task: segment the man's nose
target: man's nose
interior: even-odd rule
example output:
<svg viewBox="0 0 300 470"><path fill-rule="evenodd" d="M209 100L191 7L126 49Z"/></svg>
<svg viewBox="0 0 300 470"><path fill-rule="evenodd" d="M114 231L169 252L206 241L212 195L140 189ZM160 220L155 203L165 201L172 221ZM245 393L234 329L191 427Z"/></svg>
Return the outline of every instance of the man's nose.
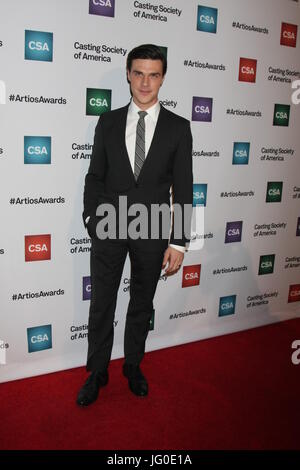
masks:
<svg viewBox="0 0 300 470"><path fill-rule="evenodd" d="M149 77L145 76L144 76L142 81L142 85L146 87L148 86L149 82Z"/></svg>

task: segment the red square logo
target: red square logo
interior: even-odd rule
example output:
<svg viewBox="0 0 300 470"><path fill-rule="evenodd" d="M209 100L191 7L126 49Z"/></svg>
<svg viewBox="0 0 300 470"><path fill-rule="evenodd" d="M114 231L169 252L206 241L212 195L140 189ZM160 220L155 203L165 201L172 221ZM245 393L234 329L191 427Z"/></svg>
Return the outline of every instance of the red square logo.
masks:
<svg viewBox="0 0 300 470"><path fill-rule="evenodd" d="M297 25L295 25L287 23L282 23L281 32L280 44L283 45L292 47L296 47L297 33Z"/></svg>
<svg viewBox="0 0 300 470"><path fill-rule="evenodd" d="M45 235L25 235L25 262L32 261L36 261L51 260L51 237L50 233Z"/></svg>
<svg viewBox="0 0 300 470"><path fill-rule="evenodd" d="M297 285L290 285L288 299L288 303L295 302L296 302L300 301L300 284L295 284Z"/></svg>
<svg viewBox="0 0 300 470"><path fill-rule="evenodd" d="M184 266L183 268L182 281L182 287L186 287L195 286L200 284L200 276L201 266L202 265L198 264L196 265Z"/></svg>
<svg viewBox="0 0 300 470"><path fill-rule="evenodd" d="M256 59L242 58L240 58L239 71L239 76L238 80L240 81L249 82L255 83L256 79L256 75L257 61Z"/></svg>

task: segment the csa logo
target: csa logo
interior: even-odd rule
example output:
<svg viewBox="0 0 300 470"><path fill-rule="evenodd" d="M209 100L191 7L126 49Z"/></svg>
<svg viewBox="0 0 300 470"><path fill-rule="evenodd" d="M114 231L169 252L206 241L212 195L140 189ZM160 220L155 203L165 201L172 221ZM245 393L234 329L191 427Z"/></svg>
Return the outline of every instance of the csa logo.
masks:
<svg viewBox="0 0 300 470"><path fill-rule="evenodd" d="M239 69L239 76L238 80L241 81L255 83L256 79L256 75L257 61L256 59L242 58L240 58Z"/></svg>
<svg viewBox="0 0 300 470"><path fill-rule="evenodd" d="M219 311L218 316L220 317L224 316L233 315L235 312L236 299L236 295L232 295L230 296L220 297L219 307Z"/></svg>
<svg viewBox="0 0 300 470"><path fill-rule="evenodd" d="M266 202L271 202L269 203L276 202L281 202L282 196L282 187L283 183L281 182L268 182L267 185Z"/></svg>
<svg viewBox="0 0 300 470"><path fill-rule="evenodd" d="M49 32L34 31L30 30L25 30L25 60L49 61L52 62L53 58L53 33Z"/></svg>
<svg viewBox="0 0 300 470"><path fill-rule="evenodd" d="M298 217L297 223L296 236L300 236L300 217Z"/></svg>
<svg viewBox="0 0 300 470"><path fill-rule="evenodd" d="M279 104L275 104L274 109L273 122L273 126L289 126L290 106L290 105Z"/></svg>
<svg viewBox="0 0 300 470"><path fill-rule="evenodd" d="M28 328L27 327L28 350L29 353L35 352L52 348L52 325L44 325L36 327Z"/></svg>
<svg viewBox="0 0 300 470"><path fill-rule="evenodd" d="M50 233L45 235L25 235L25 262L36 261L51 260L51 237Z"/></svg>
<svg viewBox="0 0 300 470"><path fill-rule="evenodd" d="M115 0L89 0L89 14L104 16L110 17L114 17L115 11Z"/></svg>
<svg viewBox="0 0 300 470"><path fill-rule="evenodd" d="M201 97L193 97L192 112L192 121L212 122L212 112L213 98Z"/></svg>
<svg viewBox="0 0 300 470"><path fill-rule="evenodd" d="M236 221L234 222L227 222L226 227L225 239L225 243L240 242L241 242L242 232L242 226L243 222L241 221Z"/></svg>
<svg viewBox="0 0 300 470"><path fill-rule="evenodd" d="M111 90L101 89L88 88L86 94L86 115L96 115L98 116L106 112L111 110Z"/></svg>
<svg viewBox="0 0 300 470"><path fill-rule="evenodd" d="M84 277L83 278L83 292L82 299L83 301L87 300L91 300L91 278L90 276L86 276Z"/></svg>
<svg viewBox="0 0 300 470"><path fill-rule="evenodd" d="M198 265L194 265L186 266L183 267L182 282L182 288L186 287L195 286L200 284L200 276L201 266L199 263Z"/></svg>
<svg viewBox="0 0 300 470"><path fill-rule="evenodd" d="M235 165L247 165L249 161L250 143L248 142L234 142L233 149L233 155L232 164Z"/></svg>
<svg viewBox="0 0 300 470"><path fill-rule="evenodd" d="M198 6L197 17L197 30L200 31L212 33L216 33L217 31L217 24L218 10L215 8L208 7L200 5Z"/></svg>
<svg viewBox="0 0 300 470"><path fill-rule="evenodd" d="M51 137L31 136L24 136L24 164L51 164Z"/></svg>
<svg viewBox="0 0 300 470"><path fill-rule="evenodd" d="M207 184L193 184L193 207L202 206L206 207L207 195Z"/></svg>
<svg viewBox="0 0 300 470"><path fill-rule="evenodd" d="M260 256L259 267L258 275L270 274L273 273L274 269L275 254L271 254L273 255L264 255Z"/></svg>
<svg viewBox="0 0 300 470"><path fill-rule="evenodd" d="M280 44L283 45L291 47L296 47L297 33L297 25L295 25L287 23L282 23L281 29L281 33Z"/></svg>
<svg viewBox="0 0 300 470"><path fill-rule="evenodd" d="M297 285L291 285L289 286L288 303L296 302L300 301L300 284L295 284Z"/></svg>

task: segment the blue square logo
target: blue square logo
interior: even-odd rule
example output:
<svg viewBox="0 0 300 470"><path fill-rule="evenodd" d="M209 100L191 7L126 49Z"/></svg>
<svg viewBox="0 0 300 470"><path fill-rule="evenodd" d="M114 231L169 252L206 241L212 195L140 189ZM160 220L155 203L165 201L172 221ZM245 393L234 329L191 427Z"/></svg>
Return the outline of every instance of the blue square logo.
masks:
<svg viewBox="0 0 300 470"><path fill-rule="evenodd" d="M24 164L51 164L51 137L41 136L24 136Z"/></svg>
<svg viewBox="0 0 300 470"><path fill-rule="evenodd" d="M247 165L249 161L250 143L248 142L234 142L233 149L233 155L232 164L235 165Z"/></svg>
<svg viewBox="0 0 300 470"><path fill-rule="evenodd" d="M28 350L29 353L35 352L52 348L52 325L44 325L35 327L27 328Z"/></svg>
<svg viewBox="0 0 300 470"><path fill-rule="evenodd" d="M31 60L44 61L53 62L53 32L43 32L39 31L25 30L25 60Z"/></svg>
<svg viewBox="0 0 300 470"><path fill-rule="evenodd" d="M193 207L202 206L206 207L207 195L207 184L194 184L193 187Z"/></svg>
<svg viewBox="0 0 300 470"><path fill-rule="evenodd" d="M216 33L217 31L217 26L218 10L215 8L208 7L200 5L198 6L197 17L197 30L199 31L212 33Z"/></svg>
<svg viewBox="0 0 300 470"><path fill-rule="evenodd" d="M218 316L220 317L224 316L233 315L235 312L236 299L236 295L230 295L232 296L228 296L220 297L219 308L219 312Z"/></svg>

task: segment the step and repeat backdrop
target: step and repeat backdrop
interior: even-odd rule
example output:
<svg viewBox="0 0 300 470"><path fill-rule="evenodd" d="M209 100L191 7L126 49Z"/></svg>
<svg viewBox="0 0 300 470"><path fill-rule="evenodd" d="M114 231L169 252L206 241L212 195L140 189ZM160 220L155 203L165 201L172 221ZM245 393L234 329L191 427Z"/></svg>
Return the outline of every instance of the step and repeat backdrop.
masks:
<svg viewBox="0 0 300 470"><path fill-rule="evenodd" d="M168 57L168 72L160 94L160 104L190 120L193 136L194 201L193 240L180 271L172 277L161 276L157 289L147 346L148 351L250 328L299 316L300 308L300 143L299 135L300 100L299 2L290 0L160 0L143 1L131 0L18 0L0 2L0 185L1 190L0 271L0 382L83 365L86 361L88 312L90 296L90 240L82 222L84 178L89 166L95 126L101 113L126 105L130 98L125 68L127 52L139 44L156 43ZM123 356L123 332L129 296L130 262L127 258L121 282L114 325L115 335L113 359ZM194 222L197 211L204 216L202 230Z"/></svg>

